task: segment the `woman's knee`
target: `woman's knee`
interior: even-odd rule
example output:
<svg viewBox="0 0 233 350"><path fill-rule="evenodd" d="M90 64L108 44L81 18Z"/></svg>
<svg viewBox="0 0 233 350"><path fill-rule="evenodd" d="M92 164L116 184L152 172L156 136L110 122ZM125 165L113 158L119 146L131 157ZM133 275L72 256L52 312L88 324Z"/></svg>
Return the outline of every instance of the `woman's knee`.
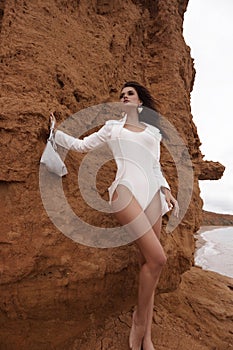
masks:
<svg viewBox="0 0 233 350"><path fill-rule="evenodd" d="M152 261L148 262L148 266L152 274L156 274L161 271L165 264L166 264L167 260L167 258L163 251L160 254L156 255L156 256Z"/></svg>
<svg viewBox="0 0 233 350"><path fill-rule="evenodd" d="M167 258L164 252L161 257L160 263L162 267L167 263Z"/></svg>
<svg viewBox="0 0 233 350"><path fill-rule="evenodd" d="M167 260L167 258L164 252L160 252L162 253L158 255L155 260L156 265L161 267L161 268L166 264Z"/></svg>

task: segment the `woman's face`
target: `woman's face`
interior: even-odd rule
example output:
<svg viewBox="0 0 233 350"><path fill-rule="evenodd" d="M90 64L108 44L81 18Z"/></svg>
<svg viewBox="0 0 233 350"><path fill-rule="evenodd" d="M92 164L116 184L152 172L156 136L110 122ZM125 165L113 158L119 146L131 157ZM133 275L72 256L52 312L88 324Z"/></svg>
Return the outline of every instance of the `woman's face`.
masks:
<svg viewBox="0 0 233 350"><path fill-rule="evenodd" d="M120 96L120 101L126 104L130 103L131 104L138 106L141 102L139 98L136 90L132 87L126 87L122 89Z"/></svg>

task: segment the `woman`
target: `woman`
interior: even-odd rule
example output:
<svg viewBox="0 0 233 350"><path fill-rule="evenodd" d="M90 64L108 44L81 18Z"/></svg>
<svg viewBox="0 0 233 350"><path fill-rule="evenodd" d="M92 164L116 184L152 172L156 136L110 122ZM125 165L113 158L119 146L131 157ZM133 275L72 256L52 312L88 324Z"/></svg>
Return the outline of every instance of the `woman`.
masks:
<svg viewBox="0 0 233 350"><path fill-rule="evenodd" d="M147 89L136 82L126 82L122 88L120 98L125 117L118 121L109 119L100 130L81 140L72 137L59 130L55 132L55 139L56 143L68 149L72 149L81 152L86 152L95 148L104 142L108 143L111 149L118 168L115 180L109 188L110 203L117 219L135 238L135 242L139 250L140 266L138 297L137 306L132 317L132 325L129 338L129 345L131 350L154 350L151 334L154 298L154 292L160 276L162 269L166 262L166 257L159 240L161 231L162 215L173 207L175 216L178 216L179 208L177 201L172 195L168 184L161 171L159 162L161 134L159 127L158 114L154 113L153 126L141 121L140 113L145 115L150 110L156 111L155 102ZM55 117L51 114L51 121L56 122ZM118 148L112 141L117 141Z"/></svg>

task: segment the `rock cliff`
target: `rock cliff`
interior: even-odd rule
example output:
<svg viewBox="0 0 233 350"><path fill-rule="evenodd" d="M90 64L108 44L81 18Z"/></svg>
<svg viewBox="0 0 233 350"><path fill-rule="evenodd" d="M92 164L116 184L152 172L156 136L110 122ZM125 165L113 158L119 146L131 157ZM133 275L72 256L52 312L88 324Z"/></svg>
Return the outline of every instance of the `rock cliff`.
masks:
<svg viewBox="0 0 233 350"><path fill-rule="evenodd" d="M190 95L193 85L195 74L189 48L184 41L182 33L183 19L188 0L129 1L79 0L57 0L29 1L1 0L0 6L1 50L1 101L0 127L1 132L0 197L1 228L0 245L0 287L1 333L0 344L14 348L14 342L23 348L38 349L46 348L67 349L87 328L94 327L115 313L126 312L135 303L137 274L137 256L134 244L110 249L96 249L75 243L57 230L48 217L41 200L38 176L39 162L48 134L48 117L51 110L55 111L59 122L83 108L104 102L116 101L123 81L136 80L146 85L159 102L160 113L176 127L189 151L194 171L194 182L187 185L187 193L192 191L192 200L182 222L170 236L163 230L162 242L168 257L168 263L161 276L158 292L171 292L179 286L182 273L190 269L193 263L194 243L193 233L201 226L202 202L198 185L198 179L220 178L223 172L222 164L205 162L199 149L200 142L190 109ZM68 154L67 161L69 175L62 183L74 211L94 225L112 226L112 217L92 210L82 200L76 181L77 164L81 161L82 155ZM162 147L162 162L164 171L175 195L177 190L176 169L167 150ZM97 177L99 191L104 195L114 168L111 164ZM24 327L35 332L39 323L44 339L39 336L33 346L20 332ZM13 335L11 330L14 324L20 328ZM210 172L210 168L215 170L215 176ZM164 226L169 218L164 217Z"/></svg>
<svg viewBox="0 0 233 350"><path fill-rule="evenodd" d="M203 215L201 225L204 226L212 226L210 225L217 226L233 226L233 215L227 214L225 214L215 213L203 210Z"/></svg>

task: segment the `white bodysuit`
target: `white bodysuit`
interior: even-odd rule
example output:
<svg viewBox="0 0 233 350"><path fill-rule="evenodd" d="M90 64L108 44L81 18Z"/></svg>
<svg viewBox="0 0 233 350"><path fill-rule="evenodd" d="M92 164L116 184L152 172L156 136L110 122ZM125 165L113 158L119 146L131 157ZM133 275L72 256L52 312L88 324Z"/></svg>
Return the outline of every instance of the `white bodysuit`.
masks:
<svg viewBox="0 0 233 350"><path fill-rule="evenodd" d="M146 209L157 192L159 192L161 204L161 215L164 215L169 209L161 188L163 187L170 188L161 171L160 164L160 147L161 135L159 129L150 125L144 123L145 129L139 132L131 131L123 127L127 118L120 120L108 120L100 130L86 137L82 140L68 135L60 130L56 131L55 138L56 143L68 149L75 150L79 152L87 152L98 147L106 141L112 152L117 165L117 170L116 177L109 189L109 198L111 204L112 195L119 184L127 186L144 211Z"/></svg>

